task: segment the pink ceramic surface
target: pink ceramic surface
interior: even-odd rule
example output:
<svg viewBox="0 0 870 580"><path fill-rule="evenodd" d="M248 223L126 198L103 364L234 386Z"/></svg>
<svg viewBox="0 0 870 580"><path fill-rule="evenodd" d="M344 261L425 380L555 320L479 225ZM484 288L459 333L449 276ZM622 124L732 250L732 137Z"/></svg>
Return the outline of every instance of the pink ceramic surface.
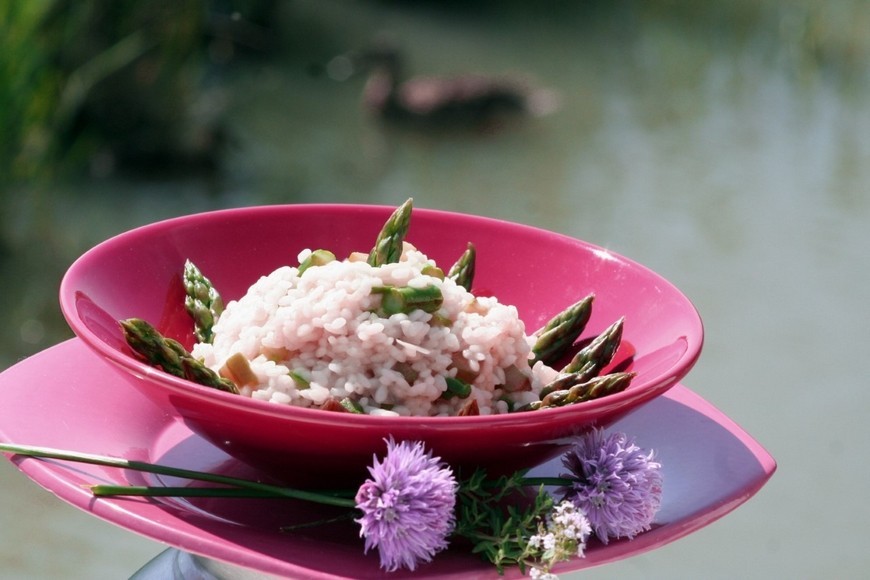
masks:
<svg viewBox="0 0 870 580"><path fill-rule="evenodd" d="M82 486L95 483L142 484L160 485L162 480L134 472L80 464L12 457L19 469L66 502L107 521L179 549L234 566L290 578L403 578L413 575L405 572L381 573L376 554L364 555L356 524L348 522L281 532L279 526L315 521L334 512L293 501L228 499L187 501L178 499L95 498ZM226 455L134 389L120 388L114 373L75 338L22 362L0 374L0 440L9 443L39 445L253 477L265 477ZM663 503L651 530L628 542L590 543L586 558L570 560L555 569L560 573L603 564L655 549L709 524L745 502L765 484L777 467L772 457L752 438L718 410L681 385L619 420L611 428L636 437L638 445L656 450L664 475ZM412 574L416 577L495 578L495 570L460 547L452 547ZM561 471L557 459L535 469L539 475L558 475ZM514 569L506 577L519 576Z"/></svg>
<svg viewBox="0 0 870 580"><path fill-rule="evenodd" d="M312 474L362 477L373 452L383 449L385 436L420 439L451 463L507 470L539 463L560 453L559 439L584 430L593 424L606 425L631 409L663 393L687 373L701 352L703 331L699 315L686 297L659 275L623 257L575 239L531 227L491 219L415 208L407 240L447 268L472 241L478 248L474 292L497 295L501 302L516 305L528 331L536 329L561 310L593 291L597 295L584 338L590 338L624 315L623 345L613 364L638 373L629 389L619 394L566 408L530 413L485 417L425 418L372 417L282 406L218 392L162 373L139 362L128 353L116 321L130 317L143 318L188 346L192 344L192 322L184 310L181 274L185 259L193 260L228 300L240 297L256 279L282 265L294 264L299 250L327 248L344 258L351 251L369 251L381 227L394 208L346 205L298 205L244 208L193 215L153 224L119 235L90 250L72 265L61 284L60 301L65 317L79 338L112 364L121 379L141 390L160 406L182 415L190 428L234 456L300 483Z"/></svg>

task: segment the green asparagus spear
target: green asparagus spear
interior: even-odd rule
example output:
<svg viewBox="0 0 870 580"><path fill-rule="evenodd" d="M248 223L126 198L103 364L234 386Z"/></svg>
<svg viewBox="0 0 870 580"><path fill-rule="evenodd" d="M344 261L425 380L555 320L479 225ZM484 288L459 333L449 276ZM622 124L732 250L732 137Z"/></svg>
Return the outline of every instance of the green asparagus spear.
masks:
<svg viewBox="0 0 870 580"><path fill-rule="evenodd" d="M561 406L595 399L621 391L628 387L635 373L618 372L592 378L588 381L574 386L564 391L557 391L545 397L541 401L543 408Z"/></svg>
<svg viewBox="0 0 870 580"><path fill-rule="evenodd" d="M625 390L629 385L636 373L619 372L596 377L566 389L554 391L544 397L539 401L521 407L518 411L525 411L559 407L601 398Z"/></svg>
<svg viewBox="0 0 870 580"><path fill-rule="evenodd" d="M476 250L474 245L469 242L465 251L451 268L448 272L448 277L452 279L459 285L470 291L472 286L475 272Z"/></svg>
<svg viewBox="0 0 870 580"><path fill-rule="evenodd" d="M132 318L120 322L127 343L131 349L152 366L159 367L168 373L178 377L184 377L180 354L177 347L163 337L148 323L140 319Z"/></svg>
<svg viewBox="0 0 870 580"><path fill-rule="evenodd" d="M133 351L151 365L160 368L169 374L221 390L238 394L238 389L232 382L222 377L204 365L190 354L181 344L171 338L163 337L155 328L145 321L136 318L119 321L127 343Z"/></svg>
<svg viewBox="0 0 870 580"><path fill-rule="evenodd" d="M443 303L443 297L440 287L429 285L421 288L407 287L381 286L372 288L372 293L382 294L381 309L382 313L388 316L399 313L407 314L415 310L422 310L429 313L437 311Z"/></svg>
<svg viewBox="0 0 870 580"><path fill-rule="evenodd" d="M598 370L596 365L592 362L588 362L583 368L578 371L571 373L562 373L554 380L542 388L539 395L542 398L550 393L555 391L567 389L573 386L587 381L595 376Z"/></svg>
<svg viewBox="0 0 870 580"><path fill-rule="evenodd" d="M582 385L577 385L578 393L575 402L587 401L600 398L623 391L629 386L636 373L632 372L615 372L591 379Z"/></svg>
<svg viewBox="0 0 870 580"><path fill-rule="evenodd" d="M208 278L204 276L197 266L187 259L184 266L183 276L186 293L185 306L194 321L194 331L197 341L211 343L213 339L212 327L224 309L224 305L221 297Z"/></svg>
<svg viewBox="0 0 870 580"><path fill-rule="evenodd" d="M239 394L239 390L231 380L222 377L193 357L188 356L181 359L184 374L184 378L192 382L234 394Z"/></svg>
<svg viewBox="0 0 870 580"><path fill-rule="evenodd" d="M530 364L541 361L550 366L565 354L567 350L577 339L584 329L591 315L592 304L595 297L593 293L569 307L554 317L536 333L536 341L532 349L534 357Z"/></svg>
<svg viewBox="0 0 870 580"><path fill-rule="evenodd" d="M367 261L369 265L377 267L386 264L398 262L403 250L403 243L409 229L412 206L412 198L409 199L396 209L384 225L376 240L375 244L370 253Z"/></svg>
<svg viewBox="0 0 870 580"><path fill-rule="evenodd" d="M571 373L579 371L591 362L596 366L595 373L600 372L610 361L618 348L621 341L624 318L620 318L600 334L591 342L577 353L570 362L561 372L566 373Z"/></svg>

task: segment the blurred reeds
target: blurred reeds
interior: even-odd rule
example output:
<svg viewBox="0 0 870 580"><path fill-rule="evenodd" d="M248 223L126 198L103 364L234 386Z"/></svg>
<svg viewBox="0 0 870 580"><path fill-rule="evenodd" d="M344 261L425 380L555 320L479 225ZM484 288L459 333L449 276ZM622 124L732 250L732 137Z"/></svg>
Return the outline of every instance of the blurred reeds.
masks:
<svg viewBox="0 0 870 580"><path fill-rule="evenodd" d="M220 99L214 99L214 69L236 42L261 48L269 42L262 34L276 23L277 0L91 0L29 0L0 2L0 184L86 172L98 174L129 166L153 168L180 165L184 171L218 166L223 138ZM670 21L684 27L709 30L712 22L732 30L758 31L762 27L773 45L803 71L866 69L870 46L870 1L844 0L834 3L813 0L743 0L697 3L684 0L593 2L579 9L558 1L542 3L541 10L621 11ZM505 16L527 9L524 2L479 2L438 4L441 10L453 10L460 19L463 12L482 10ZM325 12L353 17L355 2L329 2ZM417 4L431 8L433 1L397 2L369 0L376 4L401 6L405 11ZM317 3L302 2L302 11L316 10Z"/></svg>
<svg viewBox="0 0 870 580"><path fill-rule="evenodd" d="M208 51L233 19L242 23L247 12L267 21L273 0L252 0L220 3L201 0L94 0L80 3L73 0L32 0L0 3L0 36L3 46L0 56L0 181L19 181L91 170L98 172L126 165L155 166L176 163L210 167L218 159L220 143L219 110L205 101L208 76L214 67Z"/></svg>

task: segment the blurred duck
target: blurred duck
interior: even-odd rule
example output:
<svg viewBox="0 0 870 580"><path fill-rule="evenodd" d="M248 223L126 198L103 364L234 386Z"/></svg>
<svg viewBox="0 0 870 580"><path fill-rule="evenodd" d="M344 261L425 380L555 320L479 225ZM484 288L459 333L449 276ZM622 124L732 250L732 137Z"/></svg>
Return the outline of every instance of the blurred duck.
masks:
<svg viewBox="0 0 870 580"><path fill-rule="evenodd" d="M544 115L557 110L557 97L552 91L534 87L524 80L514 77L469 74L447 77L406 77L401 55L393 44L382 42L360 52L336 57L328 66L329 75L340 80L358 72L369 72L363 93L363 103L366 108L386 120L427 127L458 128L488 128L512 118Z"/></svg>

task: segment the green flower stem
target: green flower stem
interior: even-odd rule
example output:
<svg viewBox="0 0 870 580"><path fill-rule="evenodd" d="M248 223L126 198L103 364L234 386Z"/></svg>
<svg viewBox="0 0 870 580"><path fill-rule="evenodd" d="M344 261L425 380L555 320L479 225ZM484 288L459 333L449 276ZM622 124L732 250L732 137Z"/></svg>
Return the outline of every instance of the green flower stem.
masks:
<svg viewBox="0 0 870 580"><path fill-rule="evenodd" d="M6 444L0 443L0 452L4 452L40 458L64 460L125 469L234 486L241 489L275 494L271 497L284 497L342 507L355 507L354 500L327 493L314 492L270 485L232 477L143 462L76 452L71 452L42 447ZM116 486L123 487L128 491L124 495L137 495L129 492L137 487ZM157 493L149 493L148 495L160 495ZM194 488L176 488L180 489L196 489ZM224 492L218 491L217 495ZM150 489L162 489L158 487Z"/></svg>
<svg viewBox="0 0 870 580"><path fill-rule="evenodd" d="M10 453L44 459L54 459L112 467L225 485L230 487L194 487L99 485L89 486L93 494L100 497L119 496L178 497L288 498L341 507L356 508L352 492L342 491L315 492L267 484L228 476L100 455L66 451L43 447L0 443L0 452ZM556 477L523 477L518 482L522 487L566 486L571 484L571 479Z"/></svg>
<svg viewBox="0 0 870 580"><path fill-rule="evenodd" d="M295 489L263 484L242 480L247 485L236 487L190 487L105 485L101 484L90 486L92 493L99 497L122 496L170 497L208 497L231 498L282 498L305 499L299 497L298 493L307 493ZM521 485L530 487L551 486L565 486L570 485L570 480L556 477L534 477L521 479ZM327 496L340 500L350 501L345 497L348 492L318 492L317 496ZM354 507L353 503L334 503L342 507ZM254 485L259 486L255 490Z"/></svg>
<svg viewBox="0 0 870 580"><path fill-rule="evenodd" d="M255 484L263 487L256 489L251 486L239 487L141 486L123 485L95 484L88 487L94 495L100 497L124 496L163 497L206 497L229 498L302 499L344 507L356 507L349 499L353 492L317 492L317 496L324 498L335 498L335 502L326 502L308 497L304 498L300 497L299 493L310 493L295 489L263 484ZM245 481L246 484L253 484L256 482Z"/></svg>
<svg viewBox="0 0 870 580"><path fill-rule="evenodd" d="M560 487L565 486L571 486L572 480L568 478L554 477L523 477L521 480L521 485L530 487L532 486L536 487L545 486L556 486Z"/></svg>
<svg viewBox="0 0 870 580"><path fill-rule="evenodd" d="M161 497L207 497L230 498L267 498L269 499L294 497L274 491L261 490L233 487L171 487L113 485L99 484L88 487L94 495L100 497L126 496Z"/></svg>
<svg viewBox="0 0 870 580"><path fill-rule="evenodd" d="M338 516L330 518L326 518L318 520L284 526L280 528L280 532L291 532L303 529L329 524L350 520L354 518L354 512L349 512Z"/></svg>

